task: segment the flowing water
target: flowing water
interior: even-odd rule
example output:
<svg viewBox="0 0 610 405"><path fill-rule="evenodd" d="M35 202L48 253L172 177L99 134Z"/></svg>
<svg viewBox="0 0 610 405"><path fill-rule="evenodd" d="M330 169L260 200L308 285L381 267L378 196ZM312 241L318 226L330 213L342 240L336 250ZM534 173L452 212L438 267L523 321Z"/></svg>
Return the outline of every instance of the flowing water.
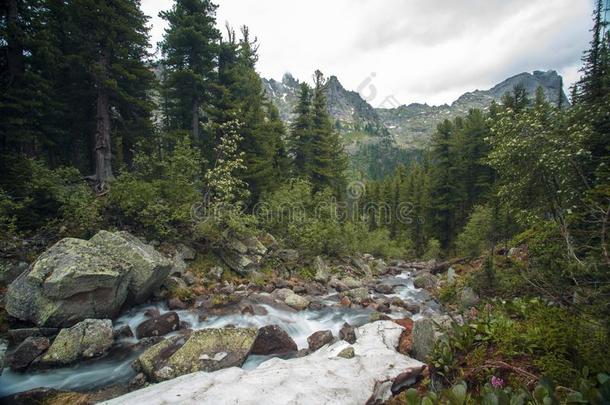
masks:
<svg viewBox="0 0 610 405"><path fill-rule="evenodd" d="M14 393L41 387L80 391L88 391L115 384L125 384L136 374L130 365L143 349L133 350L133 345L139 341L135 338L125 338L118 341L107 357L84 361L69 367L23 373L17 373L7 369L0 376L0 397ZM192 329L217 328L232 325L238 327L260 327L273 324L279 325L293 338L299 349L307 348L307 337L318 330L331 330L336 338L344 322L358 327L368 321L371 310L365 308L359 309L348 309L337 306L337 294L330 292L322 298L326 306L319 310L290 311L269 305L260 304L266 311L266 315L244 315L240 313L220 316L211 316L201 321L197 311L187 310L177 311L181 320L189 323ZM425 291L414 288L410 274L406 272L395 276L383 278L382 282L395 285L394 293L386 295L374 294L378 297L396 297L421 304L426 302L427 312L433 312L439 309ZM147 318L145 312L154 307L161 313L169 311L163 304L142 306L131 309L114 321L115 327L127 324L135 331L136 327ZM242 367L246 369L252 369L273 356L260 356L250 355ZM391 313L392 318L404 318L404 313ZM417 314L414 319L422 315Z"/></svg>

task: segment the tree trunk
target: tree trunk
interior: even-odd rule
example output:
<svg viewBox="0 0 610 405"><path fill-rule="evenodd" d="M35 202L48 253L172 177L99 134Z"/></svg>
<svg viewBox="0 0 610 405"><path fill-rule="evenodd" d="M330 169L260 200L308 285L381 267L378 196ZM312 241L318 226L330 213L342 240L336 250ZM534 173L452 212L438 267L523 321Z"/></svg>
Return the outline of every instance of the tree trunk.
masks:
<svg viewBox="0 0 610 405"><path fill-rule="evenodd" d="M100 59L100 65L102 68L102 80L98 80L97 110L96 114L97 124L95 139L95 150L96 170L95 174L96 182L96 188L99 193L104 192L107 188L107 180L112 179L111 156L110 123L109 98L108 90L105 87L105 83L100 83L107 78L108 60L108 56L104 53Z"/></svg>
<svg viewBox="0 0 610 405"><path fill-rule="evenodd" d="M193 102L192 111L192 129L193 141L193 145L197 145L199 140L199 104L198 100L194 100Z"/></svg>

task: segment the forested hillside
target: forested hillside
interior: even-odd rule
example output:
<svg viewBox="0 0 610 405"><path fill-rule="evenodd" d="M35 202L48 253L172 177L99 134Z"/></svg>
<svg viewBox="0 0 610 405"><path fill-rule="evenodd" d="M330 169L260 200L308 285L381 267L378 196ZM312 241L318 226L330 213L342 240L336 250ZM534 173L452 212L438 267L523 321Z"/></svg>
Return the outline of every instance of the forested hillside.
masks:
<svg viewBox="0 0 610 405"><path fill-rule="evenodd" d="M295 384L315 401L331 398L338 403L475 404L608 403L610 396L610 252L610 40L602 0L596 2L590 47L584 51L582 75L566 98L555 74L549 79L556 88L498 85L487 93L467 93L481 103L437 124L429 142L410 148L399 147L383 120L401 120L398 112L378 111L317 69L309 81L264 82L257 70L259 41L247 26L218 28L217 5L209 0L176 0L160 16L166 27L155 56L149 35L149 21L138 0L5 0L0 7L0 367L1 397L48 385L61 391L46 394L65 404L67 391L89 404L132 392L116 403L160 403L166 394L156 383L189 373L190 384L173 386L185 401L257 397L306 403ZM289 86L291 109L278 110L272 99ZM289 360L269 360L273 378L256 365L277 355ZM357 104L359 114L338 116Z"/></svg>

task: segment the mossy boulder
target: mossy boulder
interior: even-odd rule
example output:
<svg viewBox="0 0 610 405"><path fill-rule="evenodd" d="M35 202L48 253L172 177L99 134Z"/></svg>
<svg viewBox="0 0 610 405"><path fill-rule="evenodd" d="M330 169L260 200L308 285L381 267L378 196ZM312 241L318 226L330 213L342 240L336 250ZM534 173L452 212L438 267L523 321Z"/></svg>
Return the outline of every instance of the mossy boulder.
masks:
<svg viewBox="0 0 610 405"><path fill-rule="evenodd" d="M130 275L128 289L129 295L137 303L141 303L145 301L154 289L156 289L169 274L173 266L172 261L165 257L151 246L143 243L140 239L126 232L116 232L100 231L89 240L94 243L107 255L120 262L125 263L129 266L128 271Z"/></svg>
<svg viewBox="0 0 610 405"><path fill-rule="evenodd" d="M250 352L258 333L257 329L249 328L221 328L217 329L204 329L192 332L184 336L174 336L159 343L146 350L136 361L136 369L141 369L152 381L161 381L198 371L205 371L210 372L229 367L238 367L242 365Z"/></svg>
<svg viewBox="0 0 610 405"><path fill-rule="evenodd" d="M62 239L39 256L31 266L9 285L6 297L6 309L9 315L22 320L32 322L40 326L69 327L85 319L102 319L115 317L130 295L138 303L147 298L153 290L168 274L171 268L171 262L152 248L126 232L111 233L106 231L101 231L88 241L80 239L68 238Z"/></svg>
<svg viewBox="0 0 610 405"><path fill-rule="evenodd" d="M19 319L32 322L40 326L69 326L88 318L108 318L116 315L126 299L130 275L123 264L110 257L106 257L97 246L89 241L71 238L61 240L46 251L34 262L28 271L23 273L9 285L6 297L6 309L9 315Z"/></svg>
<svg viewBox="0 0 610 405"><path fill-rule="evenodd" d="M41 360L42 364L51 365L62 365L69 364L81 359L97 357L103 355L112 346L113 340L113 335L112 322L109 320L87 319L77 324L70 328L62 329L57 336L49 349L44 355Z"/></svg>

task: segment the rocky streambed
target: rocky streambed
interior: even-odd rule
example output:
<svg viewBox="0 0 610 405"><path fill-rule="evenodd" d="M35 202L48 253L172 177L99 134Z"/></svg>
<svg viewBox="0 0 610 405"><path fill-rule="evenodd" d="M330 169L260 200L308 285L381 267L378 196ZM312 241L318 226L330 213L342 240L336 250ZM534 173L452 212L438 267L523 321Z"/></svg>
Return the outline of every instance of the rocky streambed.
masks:
<svg viewBox="0 0 610 405"><path fill-rule="evenodd" d="M327 282L290 283L279 281L272 286L226 285L218 290L222 299L217 295L199 295L189 307L179 302L160 300L158 302L141 303L148 294L144 290L159 287L159 272L171 274L166 259L156 256L156 252L121 233L118 237L105 233L103 243L116 247L125 243L134 249L127 255L105 247L104 253L115 261L104 267L105 280L112 280L107 285L119 292L120 301L131 299L135 306L113 317L114 308L104 308L107 320L91 320L90 313L99 310L95 299L104 299L106 291L80 289L73 295L56 280L76 275L86 281L88 275L76 272L74 264L82 257L60 243L59 254L42 256L31 268L30 274L46 274L52 286L58 286L50 298L39 288L35 278L25 279L25 272L14 282L13 288L25 285L35 297L43 296L42 302L49 311L39 311L40 297L30 303L22 286L15 296L29 305L18 310L26 319L37 321L41 327L11 330L12 341L0 382L0 397L41 387L89 393L119 387L115 393L101 397L103 400L153 384L116 400L116 403L160 403L177 394L185 402L248 403L256 392L256 398L265 398L265 403L312 402L337 402L338 395L346 399L340 403L364 403L369 397L384 398L403 384L412 383L423 368L423 364L397 351L405 320L424 320L438 314L439 306L424 290L413 286L412 269L407 263L385 266L378 274L359 281L352 277L337 279L330 276ZM264 384L281 385L286 392L273 394ZM67 325L63 329L45 325L50 318ZM128 260L139 262L139 266L120 267ZM25 353L20 367L17 360L20 348ZM137 267L137 277L128 276ZM78 315L86 319L74 323ZM242 389L234 390L236 382ZM147 274L154 274L154 281Z"/></svg>

